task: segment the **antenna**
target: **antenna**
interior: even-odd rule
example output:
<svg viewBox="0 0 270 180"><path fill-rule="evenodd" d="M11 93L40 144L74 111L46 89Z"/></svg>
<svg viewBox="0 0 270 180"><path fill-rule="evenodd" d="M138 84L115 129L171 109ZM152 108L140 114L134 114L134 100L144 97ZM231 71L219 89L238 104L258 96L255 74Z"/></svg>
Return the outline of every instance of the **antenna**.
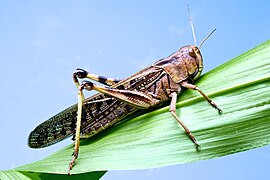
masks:
<svg viewBox="0 0 270 180"><path fill-rule="evenodd" d="M192 30L194 40L194 44L196 47L196 37L194 28L191 16L190 11L188 3L187 6L189 17L190 22Z"/></svg>
<svg viewBox="0 0 270 180"><path fill-rule="evenodd" d="M204 38L199 47L200 50L201 48L201 47L206 40L213 34L216 29L215 29L211 31L209 35L205 38Z"/></svg>

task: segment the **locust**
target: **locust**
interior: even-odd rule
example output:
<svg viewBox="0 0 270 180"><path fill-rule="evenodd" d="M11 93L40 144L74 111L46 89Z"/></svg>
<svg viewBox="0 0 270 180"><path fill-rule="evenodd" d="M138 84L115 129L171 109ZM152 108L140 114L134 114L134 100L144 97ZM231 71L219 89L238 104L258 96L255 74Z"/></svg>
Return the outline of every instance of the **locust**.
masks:
<svg viewBox="0 0 270 180"><path fill-rule="evenodd" d="M71 161L68 167L68 175L74 166L79 154L80 139L88 138L108 128L118 124L123 121L126 117L144 109L149 109L170 100L169 113L177 120L196 147L197 150L201 148L195 137L186 125L179 118L176 113L176 104L178 95L185 89L190 89L198 91L209 103L213 107L221 114L222 110L199 88L193 82L198 79L203 69L203 60L200 50L202 45L205 41L215 30L212 31L201 43L199 47L196 46L196 39L192 21L190 16L190 19L195 45L187 45L182 47L177 51L165 58L161 59L128 78L123 80L96 75L82 69L77 69L73 74L73 79L78 91L78 103L64 110L36 127L30 134L28 140L29 147L34 148L43 148L54 144L68 137L73 136L74 144L74 149ZM100 92L90 97L85 98L83 93L84 89L90 91L94 90ZM93 81L86 80L79 81L79 79L89 79ZM94 81L104 85L102 85L91 82Z"/></svg>

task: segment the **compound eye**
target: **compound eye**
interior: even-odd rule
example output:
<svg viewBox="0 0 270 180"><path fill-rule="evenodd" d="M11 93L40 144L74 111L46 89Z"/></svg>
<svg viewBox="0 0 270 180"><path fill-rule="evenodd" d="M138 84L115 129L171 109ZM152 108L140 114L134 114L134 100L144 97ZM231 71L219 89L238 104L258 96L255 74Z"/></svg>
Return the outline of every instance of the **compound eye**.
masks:
<svg viewBox="0 0 270 180"><path fill-rule="evenodd" d="M198 57L197 56L193 48L189 48L189 55L194 58Z"/></svg>

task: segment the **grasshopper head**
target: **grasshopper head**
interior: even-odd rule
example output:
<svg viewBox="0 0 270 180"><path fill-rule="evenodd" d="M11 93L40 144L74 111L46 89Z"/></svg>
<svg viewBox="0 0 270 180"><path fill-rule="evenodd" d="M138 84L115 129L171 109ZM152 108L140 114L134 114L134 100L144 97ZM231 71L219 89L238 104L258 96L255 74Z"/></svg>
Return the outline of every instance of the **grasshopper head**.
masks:
<svg viewBox="0 0 270 180"><path fill-rule="evenodd" d="M204 38L199 47L196 46L196 39L192 21L190 16L190 20L193 34L194 40L195 45L191 45L182 47L179 51L180 51L180 54L184 54L181 56L184 57L183 59L186 65L186 68L190 78L194 80L196 80L200 75L203 69L203 63L202 56L200 52L200 50L203 44L212 34L216 29L212 30L209 35L205 38ZM188 10L189 12L189 7Z"/></svg>
<svg viewBox="0 0 270 180"><path fill-rule="evenodd" d="M170 74L170 76L175 83L180 83L180 82L188 79L191 80L196 80L200 75L203 69L203 63L202 56L200 52L200 47L201 49L202 45L209 37L215 30L215 28L201 43L199 47L195 45L188 45L184 46L181 48L176 52L172 54L168 57L160 60L153 64L154 67L164 69L169 76ZM195 38L195 33L194 35L194 40Z"/></svg>
<svg viewBox="0 0 270 180"><path fill-rule="evenodd" d="M195 46L189 45L185 46L184 46L176 52L171 55L168 57L160 60L153 64L154 67L161 68L165 70L168 75L170 75L170 76L175 83L179 83L180 82L188 79L193 80L197 79L200 75L202 71L203 67L202 58L199 48Z"/></svg>
<svg viewBox="0 0 270 180"><path fill-rule="evenodd" d="M191 79L196 80L200 75L203 69L203 63L202 56L198 47L190 45L182 47L179 51L181 56L182 56L182 60L183 60L188 74Z"/></svg>

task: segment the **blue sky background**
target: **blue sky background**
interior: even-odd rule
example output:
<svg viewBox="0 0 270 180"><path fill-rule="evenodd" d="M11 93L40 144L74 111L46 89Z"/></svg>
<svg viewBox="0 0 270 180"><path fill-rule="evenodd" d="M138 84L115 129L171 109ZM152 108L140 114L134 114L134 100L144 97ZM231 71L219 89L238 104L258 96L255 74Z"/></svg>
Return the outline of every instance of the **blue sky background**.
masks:
<svg viewBox="0 0 270 180"><path fill-rule="evenodd" d="M4 1L0 0L0 85L0 110L0 135L1 153L0 170L9 169L38 160L71 143L69 139L48 148L37 150L30 149L27 145L27 137L31 130L37 125L77 101L76 90L72 80L72 73L78 66L94 73L111 77L124 78L129 76L159 59L167 56L184 45L194 43L188 17L186 3L189 3L197 37L198 44L212 29L218 29L205 44L202 49L205 67L204 73L269 39L270 35L270 23L269 19L270 1L264 0L236 1L232 0L222 1L207 0L201 1L183 1L179 0L157 1L152 0L146 1L141 0L131 1L118 0L96 1L54 1ZM210 160L187 164L147 170L121 171L110 171L105 175L104 179L203 179L265 179L269 178L270 146L261 148L242 153Z"/></svg>

